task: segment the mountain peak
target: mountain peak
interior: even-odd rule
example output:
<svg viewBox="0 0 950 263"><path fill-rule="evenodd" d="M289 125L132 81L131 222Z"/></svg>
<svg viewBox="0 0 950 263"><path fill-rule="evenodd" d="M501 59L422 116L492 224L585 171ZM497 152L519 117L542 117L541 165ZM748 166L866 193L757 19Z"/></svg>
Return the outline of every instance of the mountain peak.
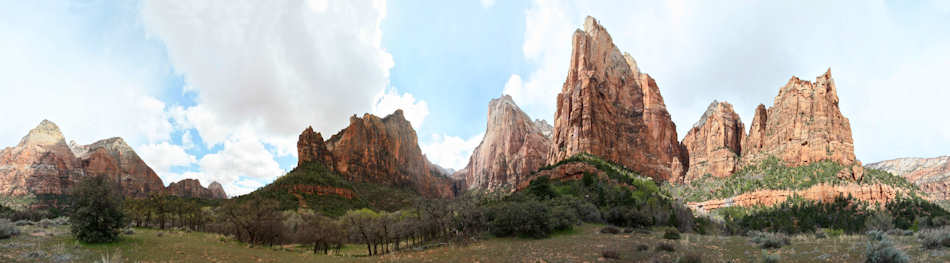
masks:
<svg viewBox="0 0 950 263"><path fill-rule="evenodd" d="M54 123L45 119L34 128L30 130L28 134L22 138L19 144L20 146L33 145L44 145L42 146L61 144L65 145L65 139L58 126Z"/></svg>

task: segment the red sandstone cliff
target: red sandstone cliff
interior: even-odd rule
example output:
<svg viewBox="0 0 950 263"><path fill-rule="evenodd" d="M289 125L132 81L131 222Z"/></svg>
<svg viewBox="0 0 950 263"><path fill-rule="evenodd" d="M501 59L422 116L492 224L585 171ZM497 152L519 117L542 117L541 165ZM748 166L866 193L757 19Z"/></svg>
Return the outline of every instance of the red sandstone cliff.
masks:
<svg viewBox="0 0 950 263"><path fill-rule="evenodd" d="M553 145L547 159L547 163L553 163L579 153L586 152L623 165L632 170L660 181L675 180L685 172L686 156L677 140L676 131L655 82L648 75L641 73L632 58L623 55L615 45L606 30L592 17L587 17L583 30L576 30L573 39L573 50L567 78L557 99L553 136Z"/></svg>
<svg viewBox="0 0 950 263"><path fill-rule="evenodd" d="M219 183L214 182L207 188L203 187L197 179L184 179L183 180L169 184L166 189L166 193L175 196L192 198L215 199L227 199L223 189Z"/></svg>
<svg viewBox="0 0 950 263"><path fill-rule="evenodd" d="M950 168L950 156L944 156L933 158L902 158L878 162L867 165L868 168L883 170L896 175L901 176L918 186L921 190L937 200L950 200Z"/></svg>
<svg viewBox="0 0 950 263"><path fill-rule="evenodd" d="M88 145L79 145L72 143L70 147L82 163L87 176L105 176L118 185L120 192L129 197L142 198L154 193L161 193L164 189L164 184L158 176L134 151L122 138L115 137L109 139L101 140Z"/></svg>
<svg viewBox="0 0 950 263"><path fill-rule="evenodd" d="M683 181L688 182L700 178L707 174L719 178L731 176L737 169L741 147L741 142L745 135L744 125L738 115L734 111L732 105L726 102L713 101L699 120L689 131L685 136L682 142L689 156L689 166Z"/></svg>
<svg viewBox="0 0 950 263"><path fill-rule="evenodd" d="M456 177L463 177L469 189L478 189L490 191L494 191L505 188L512 189L527 179L526 177L544 165L551 146L551 139L544 134L550 133L551 127L542 121L534 121L516 105L509 95L490 100L485 134L479 146L474 150L467 166L456 174Z"/></svg>

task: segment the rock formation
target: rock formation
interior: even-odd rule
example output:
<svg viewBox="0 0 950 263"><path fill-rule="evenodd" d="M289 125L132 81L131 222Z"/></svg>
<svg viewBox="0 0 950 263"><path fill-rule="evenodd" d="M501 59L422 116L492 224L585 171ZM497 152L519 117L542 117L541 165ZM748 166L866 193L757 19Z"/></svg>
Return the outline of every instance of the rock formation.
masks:
<svg viewBox="0 0 950 263"><path fill-rule="evenodd" d="M214 181L208 186L208 190L211 191L213 200L214 199L227 199L228 197L226 193L221 184L215 181Z"/></svg>
<svg viewBox="0 0 950 263"><path fill-rule="evenodd" d="M426 159L418 145L416 133L403 115L402 110L396 110L393 114L382 118L367 113L361 118L352 116L348 127L323 142L321 134L315 134L310 127L299 136L298 152L303 160L300 164L317 160L342 175L348 180L356 182L367 182L409 187L423 195L431 197L452 197L459 191L457 182L443 175L437 175L432 172L437 170ZM330 153L331 157L325 154Z"/></svg>
<svg viewBox="0 0 950 263"><path fill-rule="evenodd" d="M685 136L682 142L689 155L689 166L683 181L688 182L702 177L707 174L720 178L729 176L735 172L737 168L741 151L741 143L745 133L744 126L738 114L734 112L732 105L726 102L713 101L699 120L693 126Z"/></svg>
<svg viewBox="0 0 950 263"><path fill-rule="evenodd" d="M584 30L576 30L573 37L573 50L567 78L557 99L553 137L553 145L547 159L547 163L553 163L579 153L587 152L623 165L632 170L661 181L679 178L685 170L686 157L681 146L677 141L676 131L653 79L641 72L632 58L621 53L603 27L592 16L585 20Z"/></svg>
<svg viewBox="0 0 950 263"><path fill-rule="evenodd" d="M38 126L33 129L14 147L8 147L0 151L0 195L11 196L20 196L32 194L52 194L57 195L67 193L72 184L83 176L83 170L80 162L69 148L57 125L47 120L43 120Z"/></svg>
<svg viewBox="0 0 950 263"><path fill-rule="evenodd" d="M898 193L906 193L907 189L895 188L888 185L880 184L863 185L855 184L836 185L820 184L801 190L759 190L724 199L718 199L699 202L691 202L687 204L691 209L710 211L721 208L735 206L747 207L760 206L770 206L784 202L790 197L798 195L807 200L826 202L832 201L839 196L851 196L856 199L879 205L888 203L896 197Z"/></svg>
<svg viewBox="0 0 950 263"><path fill-rule="evenodd" d="M120 192L129 197L143 198L153 193L161 193L164 189L164 184L158 176L134 151L122 138L115 137L109 139L101 140L88 145L79 145L74 142L69 146L82 163L87 176L105 176L118 185Z"/></svg>
<svg viewBox="0 0 950 263"><path fill-rule="evenodd" d="M220 184L214 182L207 188L202 187L199 181L195 179L183 179L183 180L169 184L166 190L167 194L181 197L209 199L226 199L226 195L223 190Z"/></svg>
<svg viewBox="0 0 950 263"><path fill-rule="evenodd" d="M514 102L509 95L490 100L485 134L479 146L475 148L466 167L458 173L458 177L464 177L468 188L485 190L492 192L506 187L511 190L524 181L533 172L544 165L546 161L547 153L551 146L551 139L544 134L550 134L551 126L542 121L532 121Z"/></svg>
<svg viewBox="0 0 950 263"><path fill-rule="evenodd" d="M902 158L874 163L867 165L868 168L877 169L885 171L903 177L918 186L921 190L937 200L950 200L950 168L950 156L944 156L933 158Z"/></svg>
<svg viewBox="0 0 950 263"><path fill-rule="evenodd" d="M741 165L754 164L769 156L776 156L791 166L799 166L822 160L830 160L848 166L857 164L858 168L852 175L853 179L860 180L860 166L855 157L849 120L841 114L838 103L837 91L830 70L818 77L815 82L801 80L793 76L775 98L773 106L767 109L761 104L757 109L748 135L742 143Z"/></svg>

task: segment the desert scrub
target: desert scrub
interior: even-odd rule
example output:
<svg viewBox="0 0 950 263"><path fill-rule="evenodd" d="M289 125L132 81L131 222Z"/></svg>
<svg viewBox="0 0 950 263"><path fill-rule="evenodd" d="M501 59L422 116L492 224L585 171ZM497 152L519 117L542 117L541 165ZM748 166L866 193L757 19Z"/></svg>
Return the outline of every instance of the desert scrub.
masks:
<svg viewBox="0 0 950 263"><path fill-rule="evenodd" d="M680 232L675 228L670 228L666 230L663 237L666 239L675 240L677 240L681 238Z"/></svg>
<svg viewBox="0 0 950 263"><path fill-rule="evenodd" d="M870 231L867 233L868 241L866 247L866 262L873 263L898 263L909 262L909 257L902 251L894 246L894 245L884 232L878 231Z"/></svg>
<svg viewBox="0 0 950 263"><path fill-rule="evenodd" d="M923 247L929 249L937 249L943 247L950 247L950 227L942 227L944 228L933 229L929 229L923 230L918 233L918 238L921 242Z"/></svg>
<svg viewBox="0 0 950 263"><path fill-rule="evenodd" d="M15 224L6 219L0 219L0 239L4 239L9 238L15 236L19 234L19 231Z"/></svg>
<svg viewBox="0 0 950 263"><path fill-rule="evenodd" d="M756 231L750 231L748 234L750 241L760 246L764 249L776 249L786 245L790 244L789 238L784 234L780 233L776 233Z"/></svg>

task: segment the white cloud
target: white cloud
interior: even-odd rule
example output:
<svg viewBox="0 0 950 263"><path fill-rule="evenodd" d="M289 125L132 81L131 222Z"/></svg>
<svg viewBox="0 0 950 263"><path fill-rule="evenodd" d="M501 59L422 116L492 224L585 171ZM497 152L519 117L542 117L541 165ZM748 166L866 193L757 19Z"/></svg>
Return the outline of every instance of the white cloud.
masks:
<svg viewBox="0 0 950 263"><path fill-rule="evenodd" d="M458 137L438 134L433 134L430 143L421 146L423 152L430 161L443 167L458 170L462 169L468 164L469 158L472 152L479 144L484 136L484 132L466 139Z"/></svg>
<svg viewBox="0 0 950 263"><path fill-rule="evenodd" d="M412 125L415 130L420 129L424 120L429 113L428 104L424 101L417 101L412 94L406 93L400 95L396 89L394 88L381 92L377 95L375 100L376 102L373 107L373 114L381 117L392 113L398 109L402 109L405 117Z"/></svg>
<svg viewBox="0 0 950 263"><path fill-rule="evenodd" d="M182 135L181 140L182 146L186 149L191 149L195 147L192 136L190 130L186 130Z"/></svg>
<svg viewBox="0 0 950 263"><path fill-rule="evenodd" d="M197 162L195 157L185 152L184 148L178 145L173 145L166 142L156 144L147 144L138 147L136 151L147 164L167 183L178 181L181 178L171 178L177 176L171 172L173 167L187 167Z"/></svg>
<svg viewBox="0 0 950 263"><path fill-rule="evenodd" d="M239 134L230 138L223 142L223 149L218 152L205 155L198 161L203 179L207 181L216 181L226 187L235 187L231 184L244 180L257 179L269 182L284 173L275 160L273 154L266 149L259 139L252 135L246 134Z"/></svg>
<svg viewBox="0 0 950 263"><path fill-rule="evenodd" d="M480 4L485 8L489 8L493 6L495 4L495 0L480 0Z"/></svg>
<svg viewBox="0 0 950 263"><path fill-rule="evenodd" d="M334 133L345 126L349 115L371 111L374 97L389 84L389 72L393 65L392 56L381 47L380 23L385 15L385 1L233 1L147 0L141 7L146 30L164 43L175 70L183 75L189 91L196 95L197 105L185 109L188 120L194 125L203 141L210 146L222 143L236 130L249 129L262 138L274 141L294 140L301 130L309 125L324 133Z"/></svg>

